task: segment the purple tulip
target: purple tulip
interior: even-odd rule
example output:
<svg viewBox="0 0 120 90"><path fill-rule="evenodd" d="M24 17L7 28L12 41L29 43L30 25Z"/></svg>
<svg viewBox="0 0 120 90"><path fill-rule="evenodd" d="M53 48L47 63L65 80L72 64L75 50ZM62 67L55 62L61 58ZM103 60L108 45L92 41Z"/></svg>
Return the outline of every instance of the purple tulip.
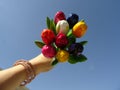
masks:
<svg viewBox="0 0 120 90"><path fill-rule="evenodd" d="M79 20L79 16L76 14L72 13L72 15L71 13L67 19L68 23L69 23L69 27L72 28L73 28L73 27Z"/></svg>
<svg viewBox="0 0 120 90"><path fill-rule="evenodd" d="M79 43L73 43L73 45L72 43L68 49L68 52L71 54L76 55L80 55L83 51L84 47Z"/></svg>

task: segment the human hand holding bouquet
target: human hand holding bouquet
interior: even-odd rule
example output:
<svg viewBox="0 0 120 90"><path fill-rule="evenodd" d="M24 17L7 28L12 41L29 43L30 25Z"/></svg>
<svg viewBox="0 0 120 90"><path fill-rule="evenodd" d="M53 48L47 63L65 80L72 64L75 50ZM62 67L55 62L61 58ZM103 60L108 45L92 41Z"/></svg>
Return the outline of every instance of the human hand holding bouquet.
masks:
<svg viewBox="0 0 120 90"><path fill-rule="evenodd" d="M76 14L70 14L70 15L66 20L66 18L65 14L61 11L58 11L55 15L54 20L47 17L46 20L47 28L42 31L41 35L42 41L36 40L35 43L38 47L42 48L42 53L45 57L50 58L54 58L52 65L54 65L58 63L59 62L69 62L70 64L74 64L80 62L86 61L87 59L88 58L84 55L82 53L84 49L84 45L88 42L87 41L83 41L79 42L76 41L77 38L81 38L86 32L87 30L87 26L84 20L80 20L79 22L79 16Z"/></svg>

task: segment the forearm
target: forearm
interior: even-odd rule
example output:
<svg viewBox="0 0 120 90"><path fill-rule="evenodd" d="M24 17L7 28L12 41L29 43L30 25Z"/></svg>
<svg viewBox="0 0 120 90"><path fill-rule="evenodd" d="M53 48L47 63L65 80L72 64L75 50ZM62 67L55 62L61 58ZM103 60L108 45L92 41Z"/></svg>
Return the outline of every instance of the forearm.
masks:
<svg viewBox="0 0 120 90"><path fill-rule="evenodd" d="M15 90L13 89L20 85L21 82L25 80L26 76L25 70L23 66L21 65L17 65L19 66L12 67L8 69L4 70L0 72L0 90Z"/></svg>
<svg viewBox="0 0 120 90"><path fill-rule="evenodd" d="M21 81L22 83L26 78L26 72L24 66L20 65L15 66L8 69L4 70L0 72L0 90L13 90L13 88L15 88L20 85ZM33 65L33 67L35 71L35 73L36 75L42 72L44 72L50 70L52 68L51 63L52 59L44 57L42 54L39 55L36 57L28 61Z"/></svg>

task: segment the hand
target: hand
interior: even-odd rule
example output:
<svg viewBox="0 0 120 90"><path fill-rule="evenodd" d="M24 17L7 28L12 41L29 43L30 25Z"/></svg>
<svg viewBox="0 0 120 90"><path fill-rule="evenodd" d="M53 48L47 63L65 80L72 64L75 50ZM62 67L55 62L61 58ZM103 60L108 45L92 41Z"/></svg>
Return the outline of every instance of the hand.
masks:
<svg viewBox="0 0 120 90"><path fill-rule="evenodd" d="M30 61L33 66L36 73L37 74L41 73L42 72L46 72L52 69L53 67L51 64L53 60L53 58L49 58L45 57L41 52L41 54L31 60Z"/></svg>

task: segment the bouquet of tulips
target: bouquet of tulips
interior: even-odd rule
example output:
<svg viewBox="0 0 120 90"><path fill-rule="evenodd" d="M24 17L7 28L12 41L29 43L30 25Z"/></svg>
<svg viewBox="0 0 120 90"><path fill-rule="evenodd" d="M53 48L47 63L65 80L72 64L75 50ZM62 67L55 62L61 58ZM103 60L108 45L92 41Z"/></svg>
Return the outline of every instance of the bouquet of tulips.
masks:
<svg viewBox="0 0 120 90"><path fill-rule="evenodd" d="M38 47L42 48L42 53L45 57L50 58L54 58L52 65L55 65L60 62L69 62L70 64L74 64L79 62L83 62L87 60L87 57L84 55L82 53L84 49L84 45L88 42L86 41L77 42L76 39L81 37L85 34L87 30L87 26L84 20L80 20L79 22L79 17L78 15L74 13L70 14L68 18L67 19L64 13L65 12L59 11L55 14L54 19L50 19L48 16L46 19L47 28L42 30L41 35L42 41L36 40L35 43Z"/></svg>

